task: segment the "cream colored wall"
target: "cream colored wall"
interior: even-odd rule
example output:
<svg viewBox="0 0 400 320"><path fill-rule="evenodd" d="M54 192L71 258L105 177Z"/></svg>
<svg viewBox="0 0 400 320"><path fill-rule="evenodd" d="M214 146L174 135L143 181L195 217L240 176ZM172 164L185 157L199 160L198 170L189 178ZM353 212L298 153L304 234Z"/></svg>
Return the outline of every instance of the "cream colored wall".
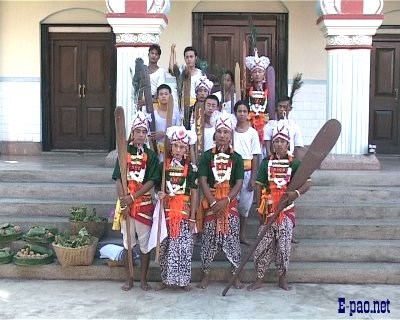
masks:
<svg viewBox="0 0 400 320"><path fill-rule="evenodd" d="M384 1L384 7L382 11L383 15L384 13L384 18L383 25L400 25L400 1L386 1L388 0Z"/></svg>
<svg viewBox="0 0 400 320"><path fill-rule="evenodd" d="M322 80L326 79L326 62L325 41L316 24L317 17L315 7L315 0L303 1L222 1L186 1L172 0L171 11L168 18L169 22L167 28L161 36L160 42L163 52L160 62L163 65L168 66L170 46L174 41L177 45L177 57L178 63L183 64L183 51L186 46L191 45L192 31L192 24L191 17L193 12L271 12L276 13L289 12L289 38L288 77L290 80L295 72L302 72L304 79ZM177 36L177 30L179 30L179 36Z"/></svg>
<svg viewBox="0 0 400 320"><path fill-rule="evenodd" d="M97 23L101 24L108 23L104 15L107 11L104 0L98 1L0 1L0 77L40 77L40 22L44 20L53 23Z"/></svg>

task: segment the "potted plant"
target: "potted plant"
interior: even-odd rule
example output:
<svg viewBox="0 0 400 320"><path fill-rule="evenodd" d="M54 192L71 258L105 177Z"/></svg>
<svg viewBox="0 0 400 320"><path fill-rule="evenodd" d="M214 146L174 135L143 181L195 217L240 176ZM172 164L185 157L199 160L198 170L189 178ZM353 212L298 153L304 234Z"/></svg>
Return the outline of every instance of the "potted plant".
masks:
<svg viewBox="0 0 400 320"><path fill-rule="evenodd" d="M97 215L95 207L92 211L92 213L88 212L86 207L72 207L70 210L70 219L69 217L70 224L71 234L76 235L82 228L86 228L90 234L100 239L104 234L106 226L108 221L107 218L101 217Z"/></svg>
<svg viewBox="0 0 400 320"><path fill-rule="evenodd" d="M97 246L98 238L91 236L86 227L79 230L78 235L71 235L68 231L61 235L57 235L52 245L55 252L58 260L63 267L70 266L74 266L91 265L93 261Z"/></svg>

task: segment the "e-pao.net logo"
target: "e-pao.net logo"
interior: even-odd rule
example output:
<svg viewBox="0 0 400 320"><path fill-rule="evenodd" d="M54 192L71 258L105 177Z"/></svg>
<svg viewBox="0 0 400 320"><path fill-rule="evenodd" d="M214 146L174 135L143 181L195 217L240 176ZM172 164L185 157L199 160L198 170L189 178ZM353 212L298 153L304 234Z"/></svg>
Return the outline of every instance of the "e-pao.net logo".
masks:
<svg viewBox="0 0 400 320"><path fill-rule="evenodd" d="M390 299L382 300L375 300L371 301L365 300L366 301L360 300L349 300L348 303L344 297L338 297L338 313L347 313L348 311L349 316L353 316L355 314L381 314L390 313Z"/></svg>

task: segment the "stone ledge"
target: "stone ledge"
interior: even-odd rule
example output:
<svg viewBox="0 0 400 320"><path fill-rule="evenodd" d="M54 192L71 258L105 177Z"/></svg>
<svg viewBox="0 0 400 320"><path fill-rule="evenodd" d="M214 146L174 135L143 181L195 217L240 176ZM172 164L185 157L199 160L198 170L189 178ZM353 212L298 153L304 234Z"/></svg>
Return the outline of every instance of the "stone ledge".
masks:
<svg viewBox="0 0 400 320"><path fill-rule="evenodd" d="M5 155L40 155L42 152L42 146L40 142L32 142L12 141L4 141L0 142L0 154Z"/></svg>
<svg viewBox="0 0 400 320"><path fill-rule="evenodd" d="M380 170L381 168L380 163L375 154L367 155L347 155L329 154L324 160L321 164L320 169L325 170Z"/></svg>

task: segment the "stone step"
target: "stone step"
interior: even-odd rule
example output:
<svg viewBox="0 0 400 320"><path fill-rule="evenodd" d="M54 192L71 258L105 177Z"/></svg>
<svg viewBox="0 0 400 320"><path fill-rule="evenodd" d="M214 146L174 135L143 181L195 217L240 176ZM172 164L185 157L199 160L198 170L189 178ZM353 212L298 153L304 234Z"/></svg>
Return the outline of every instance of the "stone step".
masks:
<svg viewBox="0 0 400 320"><path fill-rule="evenodd" d="M398 263L363 263L309 262L294 262L289 265L288 278L291 283L325 283L358 284L400 284L400 276ZM121 281L125 280L126 276L125 268L121 267L108 267L104 262L97 258L91 266L62 267L57 261L47 265L31 267L21 266L17 266L11 263L9 264L0 265L0 278L27 279L68 280L108 280ZM210 277L211 281L227 281L231 278L230 268L230 264L226 261L213 261ZM255 278L254 265L250 262L246 264L241 276L241 280L245 282L252 282ZM151 261L147 280L160 282L160 272L158 263ZM199 261L192 262L192 282L199 282L202 276L201 265ZM273 266L266 276L266 282L277 282L277 273ZM140 274L138 262L135 261L134 273L136 281L139 280Z"/></svg>
<svg viewBox="0 0 400 320"><path fill-rule="evenodd" d="M112 182L112 175L113 169L111 168L98 167L94 168L80 166L78 167L69 166L68 164L62 164L57 168L51 168L50 172L46 167L30 168L29 170L25 169L14 169L4 170L3 167L0 171L0 181L5 182L21 183L42 182L50 182L59 183L61 182L80 183L84 182L89 183L103 183Z"/></svg>
<svg viewBox="0 0 400 320"><path fill-rule="evenodd" d="M101 183L71 182L36 182L24 183L22 188L20 182L2 182L0 186L0 192L2 198L21 199L41 199L45 200L50 199L54 201L75 199L76 200L110 200L116 198L116 190L114 182L111 180ZM350 187L339 187L313 186L308 192L300 197L296 202L299 206L304 203L336 204L337 205L357 203L368 203L384 202L388 204L398 204L400 208L400 187L368 187L362 186Z"/></svg>
<svg viewBox="0 0 400 320"><path fill-rule="evenodd" d="M300 197L296 202L297 204L308 203L335 204L339 206L343 204L351 204L354 202L362 202L367 203L384 202L390 204L395 203L400 207L400 186L383 187L351 186L352 187L338 185L334 187L320 186L312 186L309 191Z"/></svg>
<svg viewBox="0 0 400 320"><path fill-rule="evenodd" d="M111 200L117 197L115 183L86 183L82 182L78 183L70 182L64 182L60 183L56 182L46 183L38 182L28 183L21 185L22 183L6 182L0 184L0 192L2 198L19 199L28 201L28 199L39 199L57 201L64 200L87 201L89 198L91 201L104 200Z"/></svg>
<svg viewBox="0 0 400 320"><path fill-rule="evenodd" d="M400 228L400 219L385 220L381 219L369 219L365 220L357 219L297 219L296 225L294 231L294 236L298 239L354 239L377 240L400 240L400 234L398 231ZM0 222L8 222L18 224L25 230L32 226L46 223L46 226L57 226L64 225L59 230L64 230L68 228L68 215L63 214L58 217L32 216L27 217L21 216L0 215ZM250 217L248 225L247 232L248 238L255 238L258 232L259 224L255 217ZM55 217L65 221L54 221ZM111 229L110 225L107 229Z"/></svg>
<svg viewBox="0 0 400 320"><path fill-rule="evenodd" d="M372 219L363 220L359 219L298 219L294 232L295 238L324 239L355 239L378 240L400 240L400 220L398 219L389 220Z"/></svg>
<svg viewBox="0 0 400 320"><path fill-rule="evenodd" d="M378 187L399 186L400 172L398 169L398 165L393 165L392 170L363 171L361 170L356 171L354 170L316 170L311 177L312 181L312 185L327 186L373 186Z"/></svg>
<svg viewBox="0 0 400 320"><path fill-rule="evenodd" d="M97 156L93 163L84 160L80 157L68 157L66 158L54 157L52 161L45 158L41 158L35 162L28 162L24 159L19 163L7 163L3 160L0 160L0 181L5 182L65 182L106 183L112 181L111 176L112 176L113 168L103 166L105 161ZM312 186L369 186L380 187L399 186L400 172L396 171L361 171L339 170L316 170L312 176Z"/></svg>
<svg viewBox="0 0 400 320"><path fill-rule="evenodd" d="M114 200L70 200L53 200L49 199L45 200L41 199L22 199L0 198L0 216L9 216L9 215L25 217L34 216L69 216L69 211L71 207L75 207L82 206L86 207L91 211L94 207L98 215L105 217L108 217L115 208L116 196Z"/></svg>
<svg viewBox="0 0 400 320"><path fill-rule="evenodd" d="M300 244L292 244L292 249L290 261L297 262L400 262L400 240L338 240L300 239ZM193 259L200 261L200 245L194 246ZM221 261L226 260L224 253L220 252L216 256L215 260ZM242 258L247 252L248 247L242 245ZM250 239L251 243L255 239ZM253 261L253 256L249 259Z"/></svg>
<svg viewBox="0 0 400 320"><path fill-rule="evenodd" d="M400 262L400 240L375 240L353 239L329 239L301 238L296 235L296 239L300 240L300 244L292 244L292 250L291 261L303 261L314 262L318 261L325 262L363 262ZM69 229L69 224L66 218L60 217L52 218L50 222L44 217L34 219L24 220L20 219L10 219L6 221L19 225L25 232L32 226L38 225L46 227L56 227L60 233ZM107 244L122 244L122 237L120 232L111 230L111 224L110 222L104 236L99 242L99 248ZM200 260L200 244L194 247L193 260ZM215 260L225 260L224 253L218 253ZM251 243L255 240L256 233L249 233L249 239ZM244 255L248 247L242 245L242 251ZM5 221L0 219L0 224Z"/></svg>
<svg viewBox="0 0 400 320"><path fill-rule="evenodd" d="M355 218L364 219L400 219L400 205L396 203L381 202L378 198L377 201L373 203L360 202L344 203L339 205L335 203L329 202L318 203L305 201L299 202L296 201L297 217L307 219L357 219Z"/></svg>

